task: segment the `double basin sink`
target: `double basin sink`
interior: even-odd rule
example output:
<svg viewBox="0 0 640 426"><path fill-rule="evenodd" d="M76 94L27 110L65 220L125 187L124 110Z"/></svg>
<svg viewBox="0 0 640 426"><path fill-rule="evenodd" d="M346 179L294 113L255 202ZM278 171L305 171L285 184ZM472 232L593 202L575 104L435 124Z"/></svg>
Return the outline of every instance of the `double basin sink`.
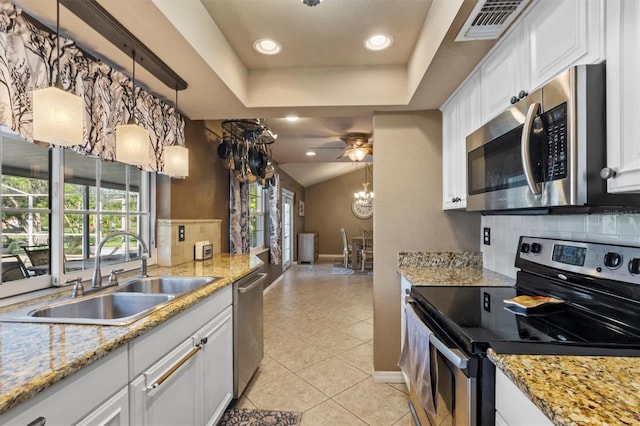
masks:
<svg viewBox="0 0 640 426"><path fill-rule="evenodd" d="M10 312L1 316L0 320L14 322L28 322L105 325L126 325L151 313L179 297L185 295L219 279L211 277L190 277L168 276L166 277L154 277L136 278L128 281L108 292L55 302Z"/></svg>

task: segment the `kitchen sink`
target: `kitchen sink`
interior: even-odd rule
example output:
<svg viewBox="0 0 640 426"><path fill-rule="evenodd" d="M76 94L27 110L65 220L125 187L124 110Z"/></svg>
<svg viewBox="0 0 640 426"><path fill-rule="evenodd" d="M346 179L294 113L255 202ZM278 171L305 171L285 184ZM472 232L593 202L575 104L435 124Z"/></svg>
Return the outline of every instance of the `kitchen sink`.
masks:
<svg viewBox="0 0 640 426"><path fill-rule="evenodd" d="M196 277L162 276L157 277L134 278L116 287L108 288L96 294L67 299L57 302L50 302L6 313L0 316L0 321L13 322L48 323L110 325L126 325L147 315L176 299L205 285L220 279L219 277Z"/></svg>
<svg viewBox="0 0 640 426"><path fill-rule="evenodd" d="M163 277L154 277L136 278L121 285L116 291L119 292L137 293L154 294L165 294L180 295L197 289L205 285L220 279L221 278L203 277L192 277L167 276Z"/></svg>
<svg viewBox="0 0 640 426"><path fill-rule="evenodd" d="M44 306L26 308L5 314L0 317L1 321L20 322L56 323L75 324L112 325L126 325L146 315L163 306L168 302L175 299L175 295L165 294L119 293L105 293L43 305Z"/></svg>

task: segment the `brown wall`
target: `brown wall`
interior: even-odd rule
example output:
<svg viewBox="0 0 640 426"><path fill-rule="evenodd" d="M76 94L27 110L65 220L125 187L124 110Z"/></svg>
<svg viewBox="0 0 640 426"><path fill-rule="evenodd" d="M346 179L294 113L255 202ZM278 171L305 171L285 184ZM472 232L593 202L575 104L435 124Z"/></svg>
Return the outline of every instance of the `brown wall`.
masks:
<svg viewBox="0 0 640 426"><path fill-rule="evenodd" d="M185 138L186 146L189 150L189 176L184 179L172 179L166 176L158 175L157 186L157 211L159 219L222 219L222 224L221 250L228 253L229 241L229 173L217 156L217 146L214 140L206 130L204 121L191 121L185 118ZM219 123L215 122L206 122L207 126L220 134Z"/></svg>
<svg viewBox="0 0 640 426"><path fill-rule="evenodd" d="M458 212L446 212L442 210L442 158L441 115L438 110L406 113L375 113L374 118L375 152L374 159L375 173L374 238L375 265L374 286L374 368L375 372L396 371L400 352L400 277L396 270L398 251L462 251L479 249L480 215L476 213Z"/></svg>
<svg viewBox="0 0 640 426"><path fill-rule="evenodd" d="M343 250L343 245L340 232L340 228L344 227L348 236L360 234L360 228L373 229L373 218L365 219L359 219L351 212L351 204L354 198L353 193L362 189L362 182L364 182L364 170L357 170L352 172L306 188L305 215L305 232L318 232L320 254L330 254L340 256ZM371 182L371 175L368 175L368 181ZM371 184L369 189L373 190ZM374 169L370 166L370 171Z"/></svg>

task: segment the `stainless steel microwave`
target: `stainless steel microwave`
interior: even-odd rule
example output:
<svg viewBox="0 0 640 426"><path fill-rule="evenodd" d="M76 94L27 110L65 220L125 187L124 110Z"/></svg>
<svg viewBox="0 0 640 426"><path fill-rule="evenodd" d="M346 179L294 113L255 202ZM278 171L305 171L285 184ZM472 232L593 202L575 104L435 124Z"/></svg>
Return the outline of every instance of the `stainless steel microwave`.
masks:
<svg viewBox="0 0 640 426"><path fill-rule="evenodd" d="M575 66L565 71L545 85L522 98L506 111L490 121L466 138L467 152L467 210L488 212L510 210L537 213L567 213L582 209L586 212L637 206L640 202L640 195L607 194L606 181L599 175L606 166L606 133L605 64Z"/></svg>

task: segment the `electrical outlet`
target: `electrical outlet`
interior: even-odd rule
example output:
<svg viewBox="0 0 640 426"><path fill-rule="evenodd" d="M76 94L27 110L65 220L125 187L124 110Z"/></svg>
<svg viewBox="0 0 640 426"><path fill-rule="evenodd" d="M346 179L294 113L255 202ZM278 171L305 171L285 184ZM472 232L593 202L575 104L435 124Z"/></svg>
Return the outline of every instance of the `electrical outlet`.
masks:
<svg viewBox="0 0 640 426"><path fill-rule="evenodd" d="M490 294L486 292L483 292L483 309L488 312L492 311L491 310L491 307Z"/></svg>
<svg viewBox="0 0 640 426"><path fill-rule="evenodd" d="M486 245L491 245L491 232L490 228L486 227L484 228L483 229L483 244Z"/></svg>
<svg viewBox="0 0 640 426"><path fill-rule="evenodd" d="M178 228L178 241L181 242L185 241L185 226L183 225L179 225Z"/></svg>

